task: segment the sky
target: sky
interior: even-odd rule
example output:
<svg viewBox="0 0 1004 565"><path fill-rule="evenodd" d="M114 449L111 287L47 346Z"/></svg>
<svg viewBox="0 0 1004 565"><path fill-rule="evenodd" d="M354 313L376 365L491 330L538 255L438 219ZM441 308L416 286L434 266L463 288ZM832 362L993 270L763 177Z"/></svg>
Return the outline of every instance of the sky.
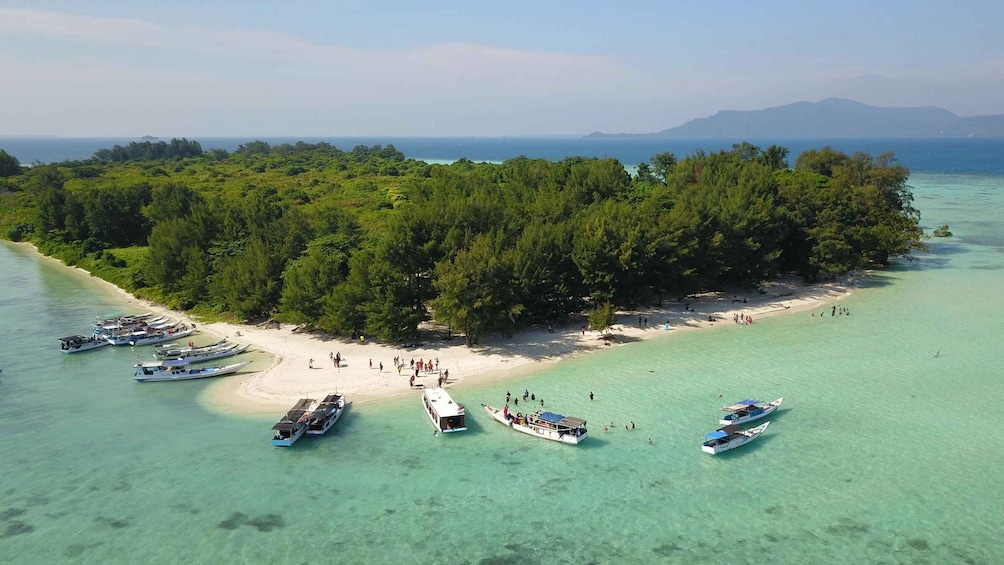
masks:
<svg viewBox="0 0 1004 565"><path fill-rule="evenodd" d="M724 109L747 110L840 96L879 106L939 106L963 116L1004 112L1004 2L887 1L635 1L549 0L382 2L329 0L111 1L0 0L0 135L121 136L516 136L659 131Z"/></svg>

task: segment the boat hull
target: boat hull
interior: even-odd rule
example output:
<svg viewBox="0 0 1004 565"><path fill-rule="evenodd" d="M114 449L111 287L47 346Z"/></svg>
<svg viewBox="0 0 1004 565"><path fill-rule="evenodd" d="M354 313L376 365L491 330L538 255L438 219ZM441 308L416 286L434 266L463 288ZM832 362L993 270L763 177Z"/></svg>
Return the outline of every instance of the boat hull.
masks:
<svg viewBox="0 0 1004 565"><path fill-rule="evenodd" d="M588 431L578 436L567 433L560 433L556 431L543 429L512 423L506 418L504 412L489 405L484 404L485 411L497 422L522 433L536 437L571 445L576 445L588 438Z"/></svg>
<svg viewBox="0 0 1004 565"><path fill-rule="evenodd" d="M67 354L78 353L95 349L108 345L112 345L106 340L97 340L75 346L71 346L65 349L61 348L61 352Z"/></svg>
<svg viewBox="0 0 1004 565"><path fill-rule="evenodd" d="M740 425L759 420L770 415L777 410L783 401L783 397L763 406L762 412L755 414L734 419L729 419L723 418L719 420L719 424L724 425Z"/></svg>

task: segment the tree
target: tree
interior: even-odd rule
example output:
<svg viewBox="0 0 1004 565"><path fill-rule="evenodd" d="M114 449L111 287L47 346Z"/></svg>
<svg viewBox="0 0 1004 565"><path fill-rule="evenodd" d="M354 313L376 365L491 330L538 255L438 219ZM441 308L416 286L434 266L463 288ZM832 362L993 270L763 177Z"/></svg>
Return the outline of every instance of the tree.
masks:
<svg viewBox="0 0 1004 565"><path fill-rule="evenodd" d="M436 320L464 333L467 346L475 345L482 336L491 331L509 332L522 309L522 305L515 303L511 295L509 278L510 268L502 262L492 246L490 237L483 234L475 238L470 247L459 252L454 259L436 263L436 279L433 285L440 294L430 302Z"/></svg>
<svg viewBox="0 0 1004 565"><path fill-rule="evenodd" d="M9 154L4 150L0 148L0 178L20 175L22 172L22 168L17 158Z"/></svg>
<svg viewBox="0 0 1004 565"><path fill-rule="evenodd" d="M651 159L654 176L665 184L677 164L677 160L674 154L669 152L655 154Z"/></svg>

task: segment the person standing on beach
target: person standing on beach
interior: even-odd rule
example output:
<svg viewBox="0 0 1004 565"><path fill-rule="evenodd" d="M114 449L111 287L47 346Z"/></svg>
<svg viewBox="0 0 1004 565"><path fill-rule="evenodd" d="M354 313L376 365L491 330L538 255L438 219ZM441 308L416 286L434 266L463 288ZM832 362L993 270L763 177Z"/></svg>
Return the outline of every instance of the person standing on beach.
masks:
<svg viewBox="0 0 1004 565"><path fill-rule="evenodd" d="M312 358L310 359L309 360L309 368L312 369L314 368L313 365L314 360Z"/></svg>
<svg viewBox="0 0 1004 565"><path fill-rule="evenodd" d="M592 391L590 391L589 396L590 400L592 400L594 399L594 395Z"/></svg>

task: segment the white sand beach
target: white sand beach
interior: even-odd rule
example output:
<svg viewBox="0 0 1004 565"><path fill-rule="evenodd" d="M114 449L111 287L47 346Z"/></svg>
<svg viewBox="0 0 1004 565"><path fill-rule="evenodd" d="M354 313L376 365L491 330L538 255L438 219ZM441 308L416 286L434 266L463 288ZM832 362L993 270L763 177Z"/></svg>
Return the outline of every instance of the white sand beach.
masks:
<svg viewBox="0 0 1004 565"><path fill-rule="evenodd" d="M416 346L406 347L365 338L361 340L334 337L321 332L296 332L294 325L282 324L279 328L227 323L204 324L188 315L141 299L96 277L90 277L136 310L153 312L196 324L202 334L195 342L208 343L226 337L235 342L250 344L254 349L271 354L272 360L257 361L242 373L215 381L199 399L209 408L244 415L272 414L305 397L317 398L336 391L344 393L355 404L372 402L404 394L413 394L411 361L433 362L433 371L419 371L415 386L436 386L440 377L449 374L444 386L453 387L501 380L536 372L565 357L645 339L661 338L718 324L734 324L733 315L741 313L756 321L769 316L827 308L851 292L863 275L850 275L836 282L808 286L795 278L764 284L760 293L705 293L656 307L618 313L617 324L603 332L582 330L585 320L551 328L530 328L507 338L487 335L478 346L466 347L462 335L446 341L444 333L429 326ZM404 363L399 373L393 362L396 356ZM337 368L331 357L338 354L342 365ZM90 276L85 270L73 268L83 276ZM639 324L639 318L647 319L647 325Z"/></svg>

